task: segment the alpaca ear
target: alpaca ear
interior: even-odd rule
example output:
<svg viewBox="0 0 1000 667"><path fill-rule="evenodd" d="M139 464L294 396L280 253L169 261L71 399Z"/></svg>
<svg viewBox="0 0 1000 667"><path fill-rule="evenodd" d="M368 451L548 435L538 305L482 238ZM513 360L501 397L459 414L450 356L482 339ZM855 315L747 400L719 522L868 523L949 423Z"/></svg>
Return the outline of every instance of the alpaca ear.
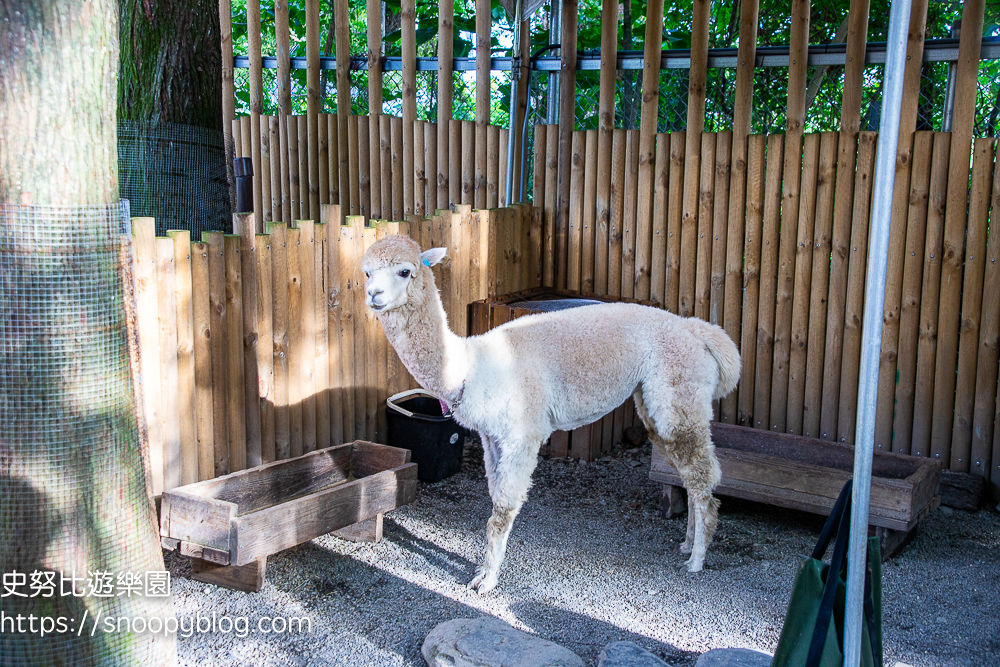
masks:
<svg viewBox="0 0 1000 667"><path fill-rule="evenodd" d="M428 267L436 265L442 261L446 254L447 249L443 247L436 248L433 248L425 251L420 254L420 262Z"/></svg>

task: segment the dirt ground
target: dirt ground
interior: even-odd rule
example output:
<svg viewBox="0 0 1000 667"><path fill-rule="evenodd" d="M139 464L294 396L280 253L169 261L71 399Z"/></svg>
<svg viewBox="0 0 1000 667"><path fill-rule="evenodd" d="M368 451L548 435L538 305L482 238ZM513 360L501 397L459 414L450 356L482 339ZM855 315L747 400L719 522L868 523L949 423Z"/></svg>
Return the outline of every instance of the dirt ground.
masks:
<svg viewBox="0 0 1000 667"><path fill-rule="evenodd" d="M383 542L357 545L328 535L268 559L266 588L256 595L230 591L190 580L186 560L168 553L176 612L180 618L246 618L248 632L196 632L178 639L179 665L424 665L419 648L431 628L447 619L491 615L571 649L592 665L603 646L618 640L634 641L674 665L693 665L699 654L715 647L744 647L772 652L777 642L798 563L812 550L824 517L723 497L720 526L702 574L687 574L679 549L686 518L664 519L659 514L660 486L649 481L649 445L591 465L561 459L540 461L528 501L514 527L498 589L483 597L466 589L485 546L485 523L491 510L480 456L473 447L460 474L435 484L421 484L415 503L386 515ZM900 662L917 667L995 667L1000 664L1000 513L987 509L971 513L942 508L922 522L915 540L883 567L884 631L887 666ZM262 632L260 620L305 618L310 627L300 632Z"/></svg>

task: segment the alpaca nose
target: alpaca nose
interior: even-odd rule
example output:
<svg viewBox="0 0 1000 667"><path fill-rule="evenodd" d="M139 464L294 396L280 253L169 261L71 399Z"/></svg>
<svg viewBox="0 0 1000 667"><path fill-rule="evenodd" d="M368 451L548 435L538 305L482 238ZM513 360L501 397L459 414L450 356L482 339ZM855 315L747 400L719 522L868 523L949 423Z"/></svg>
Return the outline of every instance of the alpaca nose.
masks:
<svg viewBox="0 0 1000 667"><path fill-rule="evenodd" d="M368 295L373 298L382 293L384 290L380 288L376 287L370 287L367 291Z"/></svg>

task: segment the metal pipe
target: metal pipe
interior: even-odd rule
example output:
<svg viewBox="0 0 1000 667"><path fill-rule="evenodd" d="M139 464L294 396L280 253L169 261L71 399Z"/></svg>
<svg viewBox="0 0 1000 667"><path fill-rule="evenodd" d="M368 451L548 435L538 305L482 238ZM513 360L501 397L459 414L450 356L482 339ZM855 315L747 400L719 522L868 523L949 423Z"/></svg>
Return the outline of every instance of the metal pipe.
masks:
<svg viewBox="0 0 1000 667"><path fill-rule="evenodd" d="M549 73L546 98L546 123L551 125L558 124L559 112L560 82L560 69L556 67L556 71ZM549 47L561 44L561 28L562 0L551 0L550 6L549 29Z"/></svg>
<svg viewBox="0 0 1000 667"><path fill-rule="evenodd" d="M901 104L911 0L893 0L890 11L888 49L882 89L883 93L872 206L871 231L867 266L858 395L853 477L853 491L845 620L844 667L857 667L860 663L864 590L878 379L891 213L895 176Z"/></svg>
<svg viewBox="0 0 1000 667"><path fill-rule="evenodd" d="M511 90L507 155L507 167L505 180L506 184L504 206L511 206L513 194L513 164L516 140L517 104L519 82L522 67L521 40L520 30L523 19L523 0L517 0L514 19L514 42L512 46L513 57L511 75Z"/></svg>

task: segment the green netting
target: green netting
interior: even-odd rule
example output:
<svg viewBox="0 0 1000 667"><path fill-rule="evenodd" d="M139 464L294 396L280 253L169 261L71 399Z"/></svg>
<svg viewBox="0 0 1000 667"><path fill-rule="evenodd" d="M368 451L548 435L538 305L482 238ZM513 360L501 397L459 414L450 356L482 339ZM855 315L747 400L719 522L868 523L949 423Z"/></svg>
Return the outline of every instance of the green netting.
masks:
<svg viewBox="0 0 1000 667"><path fill-rule="evenodd" d="M128 202L118 204L95 207L25 207L0 204L0 399L0 665L159 665L173 661L174 635L144 627L163 627L173 615L170 599L154 586L164 568L149 495L130 370L130 348L126 325L132 291L129 249ZM123 628L118 619L145 619L143 633Z"/></svg>

